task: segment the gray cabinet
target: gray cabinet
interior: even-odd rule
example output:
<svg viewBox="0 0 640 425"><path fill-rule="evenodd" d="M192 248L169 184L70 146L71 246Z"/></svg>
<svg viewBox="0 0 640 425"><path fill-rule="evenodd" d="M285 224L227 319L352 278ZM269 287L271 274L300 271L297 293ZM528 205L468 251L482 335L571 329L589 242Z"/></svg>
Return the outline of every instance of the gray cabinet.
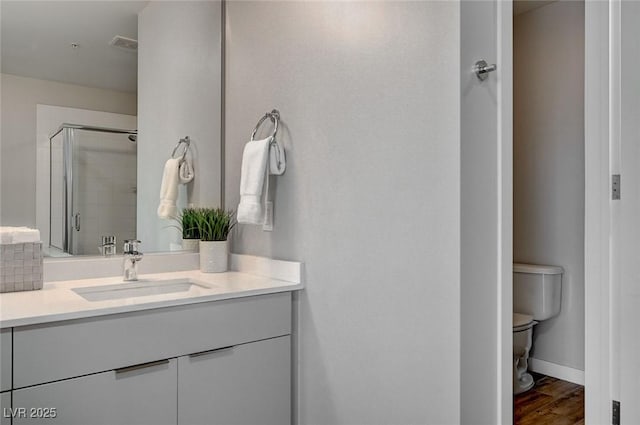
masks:
<svg viewBox="0 0 640 425"><path fill-rule="evenodd" d="M263 339L291 333L291 293L274 294L120 314L41 325L15 327L13 333L13 382L15 389L157 360L177 357L195 352Z"/></svg>
<svg viewBox="0 0 640 425"><path fill-rule="evenodd" d="M11 425L11 417L12 413L11 408L11 392L4 392L0 394L0 425Z"/></svg>
<svg viewBox="0 0 640 425"><path fill-rule="evenodd" d="M131 367L120 370L105 372L17 390L13 392L13 408L26 407L26 417L15 417L13 425L39 424L56 425L176 425L176 413L177 359ZM54 415L47 409L55 408ZM46 415L50 417L36 417Z"/></svg>
<svg viewBox="0 0 640 425"><path fill-rule="evenodd" d="M219 425L285 425L291 423L290 336L279 337L178 358L178 425L199 425L204 424Z"/></svg>
<svg viewBox="0 0 640 425"><path fill-rule="evenodd" d="M12 329L2 329L0 332L0 391L10 390L12 386Z"/></svg>
<svg viewBox="0 0 640 425"><path fill-rule="evenodd" d="M0 425L253 425L286 425L291 423L291 364L290 359L291 293L278 293L211 302L14 328L2 332L3 384L14 391L2 402L9 404L14 415L13 424L3 421Z"/></svg>

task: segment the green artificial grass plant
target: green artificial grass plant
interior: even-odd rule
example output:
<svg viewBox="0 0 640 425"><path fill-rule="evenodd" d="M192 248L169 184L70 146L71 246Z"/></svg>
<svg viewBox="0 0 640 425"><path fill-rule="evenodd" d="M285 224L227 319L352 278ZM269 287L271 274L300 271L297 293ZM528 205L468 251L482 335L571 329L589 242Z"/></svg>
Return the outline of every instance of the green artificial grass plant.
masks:
<svg viewBox="0 0 640 425"><path fill-rule="evenodd" d="M197 230L202 241L223 241L227 240L228 235L232 228L236 225L235 216L235 212L230 210L226 211L220 208L198 208L194 210L193 217Z"/></svg>
<svg viewBox="0 0 640 425"><path fill-rule="evenodd" d="M178 219L181 224L182 234L182 239L200 239L200 235L199 230L196 219L198 215L198 209L194 208L185 208Z"/></svg>

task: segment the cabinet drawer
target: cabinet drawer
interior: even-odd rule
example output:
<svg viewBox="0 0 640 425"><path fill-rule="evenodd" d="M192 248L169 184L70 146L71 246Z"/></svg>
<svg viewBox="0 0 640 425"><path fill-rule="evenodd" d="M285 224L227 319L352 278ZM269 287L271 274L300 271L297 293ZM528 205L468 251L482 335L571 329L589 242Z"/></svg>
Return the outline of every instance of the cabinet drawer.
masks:
<svg viewBox="0 0 640 425"><path fill-rule="evenodd" d="M12 387L12 333L11 329L2 329L0 332L0 391L10 390Z"/></svg>
<svg viewBox="0 0 640 425"><path fill-rule="evenodd" d="M0 425L11 425L11 392L0 393Z"/></svg>
<svg viewBox="0 0 640 425"><path fill-rule="evenodd" d="M14 328L13 342L14 346L13 376L14 388L18 388L167 358L289 334L291 326L291 296L289 292L212 302L62 322L57 324L20 327Z"/></svg>
<svg viewBox="0 0 640 425"><path fill-rule="evenodd" d="M38 424L59 425L175 425L177 413L176 400L177 370L177 358L162 363L120 372L110 371L13 391L13 410L24 408L24 414L17 415L13 421L13 425L33 425Z"/></svg>
<svg viewBox="0 0 640 425"><path fill-rule="evenodd" d="M200 353L195 356L183 356L178 359L178 425L222 424L227 425L288 425L291 420L291 393L290 336L285 336L236 346L232 348L206 353Z"/></svg>

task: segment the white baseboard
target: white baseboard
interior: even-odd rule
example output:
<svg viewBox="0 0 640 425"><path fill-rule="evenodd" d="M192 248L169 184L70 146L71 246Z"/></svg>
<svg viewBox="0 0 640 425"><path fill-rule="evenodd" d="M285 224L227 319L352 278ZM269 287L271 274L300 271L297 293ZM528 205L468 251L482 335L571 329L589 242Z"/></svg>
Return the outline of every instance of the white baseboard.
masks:
<svg viewBox="0 0 640 425"><path fill-rule="evenodd" d="M584 385L585 382L584 371L538 359L534 358L529 358L529 370L535 372L580 385Z"/></svg>

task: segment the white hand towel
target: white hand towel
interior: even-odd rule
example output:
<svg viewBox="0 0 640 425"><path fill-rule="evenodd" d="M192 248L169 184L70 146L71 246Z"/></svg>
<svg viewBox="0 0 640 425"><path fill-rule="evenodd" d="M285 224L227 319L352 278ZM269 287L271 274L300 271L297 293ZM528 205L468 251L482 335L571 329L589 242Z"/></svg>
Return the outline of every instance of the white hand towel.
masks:
<svg viewBox="0 0 640 425"><path fill-rule="evenodd" d="M160 192L160 203L157 212L158 217L161 218L167 219L176 217L178 212L177 209L176 202L178 195L179 173L180 158L176 159L172 158L166 161L164 169Z"/></svg>
<svg viewBox="0 0 640 425"><path fill-rule="evenodd" d="M264 223L264 211L262 205L263 188L265 185L265 178L268 178L267 173L267 168L269 161L269 148L272 140L272 136L266 139L247 142L244 148L241 170L240 195L241 195L237 213L237 219L238 223L255 224L259 225Z"/></svg>

